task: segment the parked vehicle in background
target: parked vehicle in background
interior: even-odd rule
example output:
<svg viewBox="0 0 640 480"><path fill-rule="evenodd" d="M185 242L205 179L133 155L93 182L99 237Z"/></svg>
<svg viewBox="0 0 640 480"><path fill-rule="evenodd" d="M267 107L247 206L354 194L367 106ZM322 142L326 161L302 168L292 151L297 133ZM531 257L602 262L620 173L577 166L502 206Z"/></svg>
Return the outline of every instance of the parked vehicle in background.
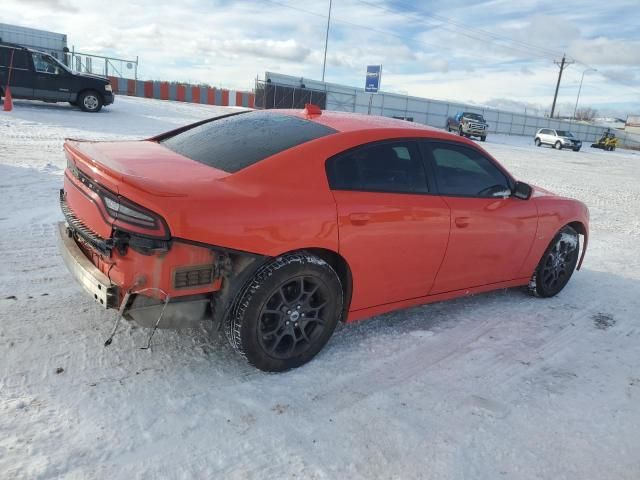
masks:
<svg viewBox="0 0 640 480"><path fill-rule="evenodd" d="M580 150L582 146L582 142L569 131L542 128L537 131L534 139L535 145L539 147L544 144L552 146L556 149L569 148L576 152Z"/></svg>
<svg viewBox="0 0 640 480"><path fill-rule="evenodd" d="M537 297L551 297L562 290L585 255L589 217L585 204L518 181L476 143L420 124L374 116L323 111L310 104L305 110L270 110L242 112L200 122L143 141L97 142L67 140L65 147L68 163L59 200L67 223L58 224L62 256L71 272L102 308L113 308L126 318L153 328L185 328L203 321L221 324L232 346L252 364L262 370L281 371L305 364L323 348L339 321L349 322L407 307L510 287L527 287ZM585 237L581 255L579 235Z"/></svg>
<svg viewBox="0 0 640 480"><path fill-rule="evenodd" d="M447 124L446 129L450 132L457 132L460 136L473 137L471 136L479 137L482 142L486 140L488 125L482 115L480 114L469 112L457 112L456 115L447 119Z"/></svg>
<svg viewBox="0 0 640 480"><path fill-rule="evenodd" d="M4 89L8 84L13 98L36 100L41 100L47 102L67 102L88 112L99 112L101 108L114 102L114 96L109 80L105 77L88 74L75 73L57 59L48 54L21 46L16 44L0 43L0 97L4 96Z"/></svg>
<svg viewBox="0 0 640 480"><path fill-rule="evenodd" d="M608 151L613 151L617 148L618 140L615 135L615 134L607 130L596 143L591 144L591 147L601 149Z"/></svg>

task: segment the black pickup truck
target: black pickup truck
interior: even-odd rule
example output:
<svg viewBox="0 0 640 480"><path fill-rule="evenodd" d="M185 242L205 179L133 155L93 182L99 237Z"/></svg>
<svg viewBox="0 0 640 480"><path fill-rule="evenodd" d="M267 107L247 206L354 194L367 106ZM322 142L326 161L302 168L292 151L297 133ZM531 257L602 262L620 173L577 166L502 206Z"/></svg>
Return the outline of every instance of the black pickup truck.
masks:
<svg viewBox="0 0 640 480"><path fill-rule="evenodd" d="M41 100L47 102L67 102L88 112L99 112L101 108L114 102L114 96L109 80L105 77L95 75L76 73L50 55L15 44L5 43L0 43L0 97L4 97L4 89L9 85L12 97L22 99L28 99Z"/></svg>
<svg viewBox="0 0 640 480"><path fill-rule="evenodd" d="M450 132L456 132L461 136L465 136L469 137L474 136L479 137L482 142L486 140L488 125L487 123L481 114L460 111L456 113L456 115L447 119L446 129Z"/></svg>

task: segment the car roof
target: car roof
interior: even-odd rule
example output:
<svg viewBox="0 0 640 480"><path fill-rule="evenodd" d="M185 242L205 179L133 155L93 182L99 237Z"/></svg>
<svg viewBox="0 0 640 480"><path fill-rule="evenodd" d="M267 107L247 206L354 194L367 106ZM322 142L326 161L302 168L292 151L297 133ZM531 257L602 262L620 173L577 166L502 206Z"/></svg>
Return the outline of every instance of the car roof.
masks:
<svg viewBox="0 0 640 480"><path fill-rule="evenodd" d="M386 117L357 113L333 111L327 111L323 110L320 114L310 114L305 110L297 110L283 109L276 112L316 122L340 132L349 132L366 130L387 129L401 129L420 130L430 132L439 132L439 130L422 124Z"/></svg>

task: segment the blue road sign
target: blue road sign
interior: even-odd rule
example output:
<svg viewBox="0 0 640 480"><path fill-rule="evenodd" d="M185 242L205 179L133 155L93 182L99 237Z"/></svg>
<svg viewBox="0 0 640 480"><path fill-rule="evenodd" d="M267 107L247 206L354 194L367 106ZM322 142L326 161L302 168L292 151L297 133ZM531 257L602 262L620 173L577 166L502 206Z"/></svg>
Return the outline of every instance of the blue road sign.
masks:
<svg viewBox="0 0 640 480"><path fill-rule="evenodd" d="M368 65L367 68L365 87L365 92L377 93L380 87L381 73L382 65Z"/></svg>

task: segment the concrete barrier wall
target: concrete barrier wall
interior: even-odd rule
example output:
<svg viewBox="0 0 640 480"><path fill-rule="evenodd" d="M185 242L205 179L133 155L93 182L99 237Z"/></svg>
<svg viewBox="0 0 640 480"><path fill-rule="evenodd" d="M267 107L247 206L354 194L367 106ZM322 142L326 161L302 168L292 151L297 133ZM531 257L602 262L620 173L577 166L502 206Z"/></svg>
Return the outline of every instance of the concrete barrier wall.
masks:
<svg viewBox="0 0 640 480"><path fill-rule="evenodd" d="M115 94L184 102L224 106L235 106L253 108L255 100L254 92L237 91L205 86L161 81L142 81L110 76L109 79Z"/></svg>
<svg viewBox="0 0 640 480"><path fill-rule="evenodd" d="M371 114L391 117L412 118L415 122L445 129L447 118L459 111L475 112L483 115L489 125L489 133L526 136L532 139L539 128L548 128L571 131L587 144L597 141L607 128L583 123L553 119L523 113L517 113L454 102L449 102L385 92L374 94L366 93L363 89L271 72L266 72L265 79L277 85L283 85L291 87L300 87L303 83L307 89L326 91L327 96L326 110L368 113L371 99ZM616 136L620 139L620 145L630 148L640 149L639 137L622 131L615 131Z"/></svg>

